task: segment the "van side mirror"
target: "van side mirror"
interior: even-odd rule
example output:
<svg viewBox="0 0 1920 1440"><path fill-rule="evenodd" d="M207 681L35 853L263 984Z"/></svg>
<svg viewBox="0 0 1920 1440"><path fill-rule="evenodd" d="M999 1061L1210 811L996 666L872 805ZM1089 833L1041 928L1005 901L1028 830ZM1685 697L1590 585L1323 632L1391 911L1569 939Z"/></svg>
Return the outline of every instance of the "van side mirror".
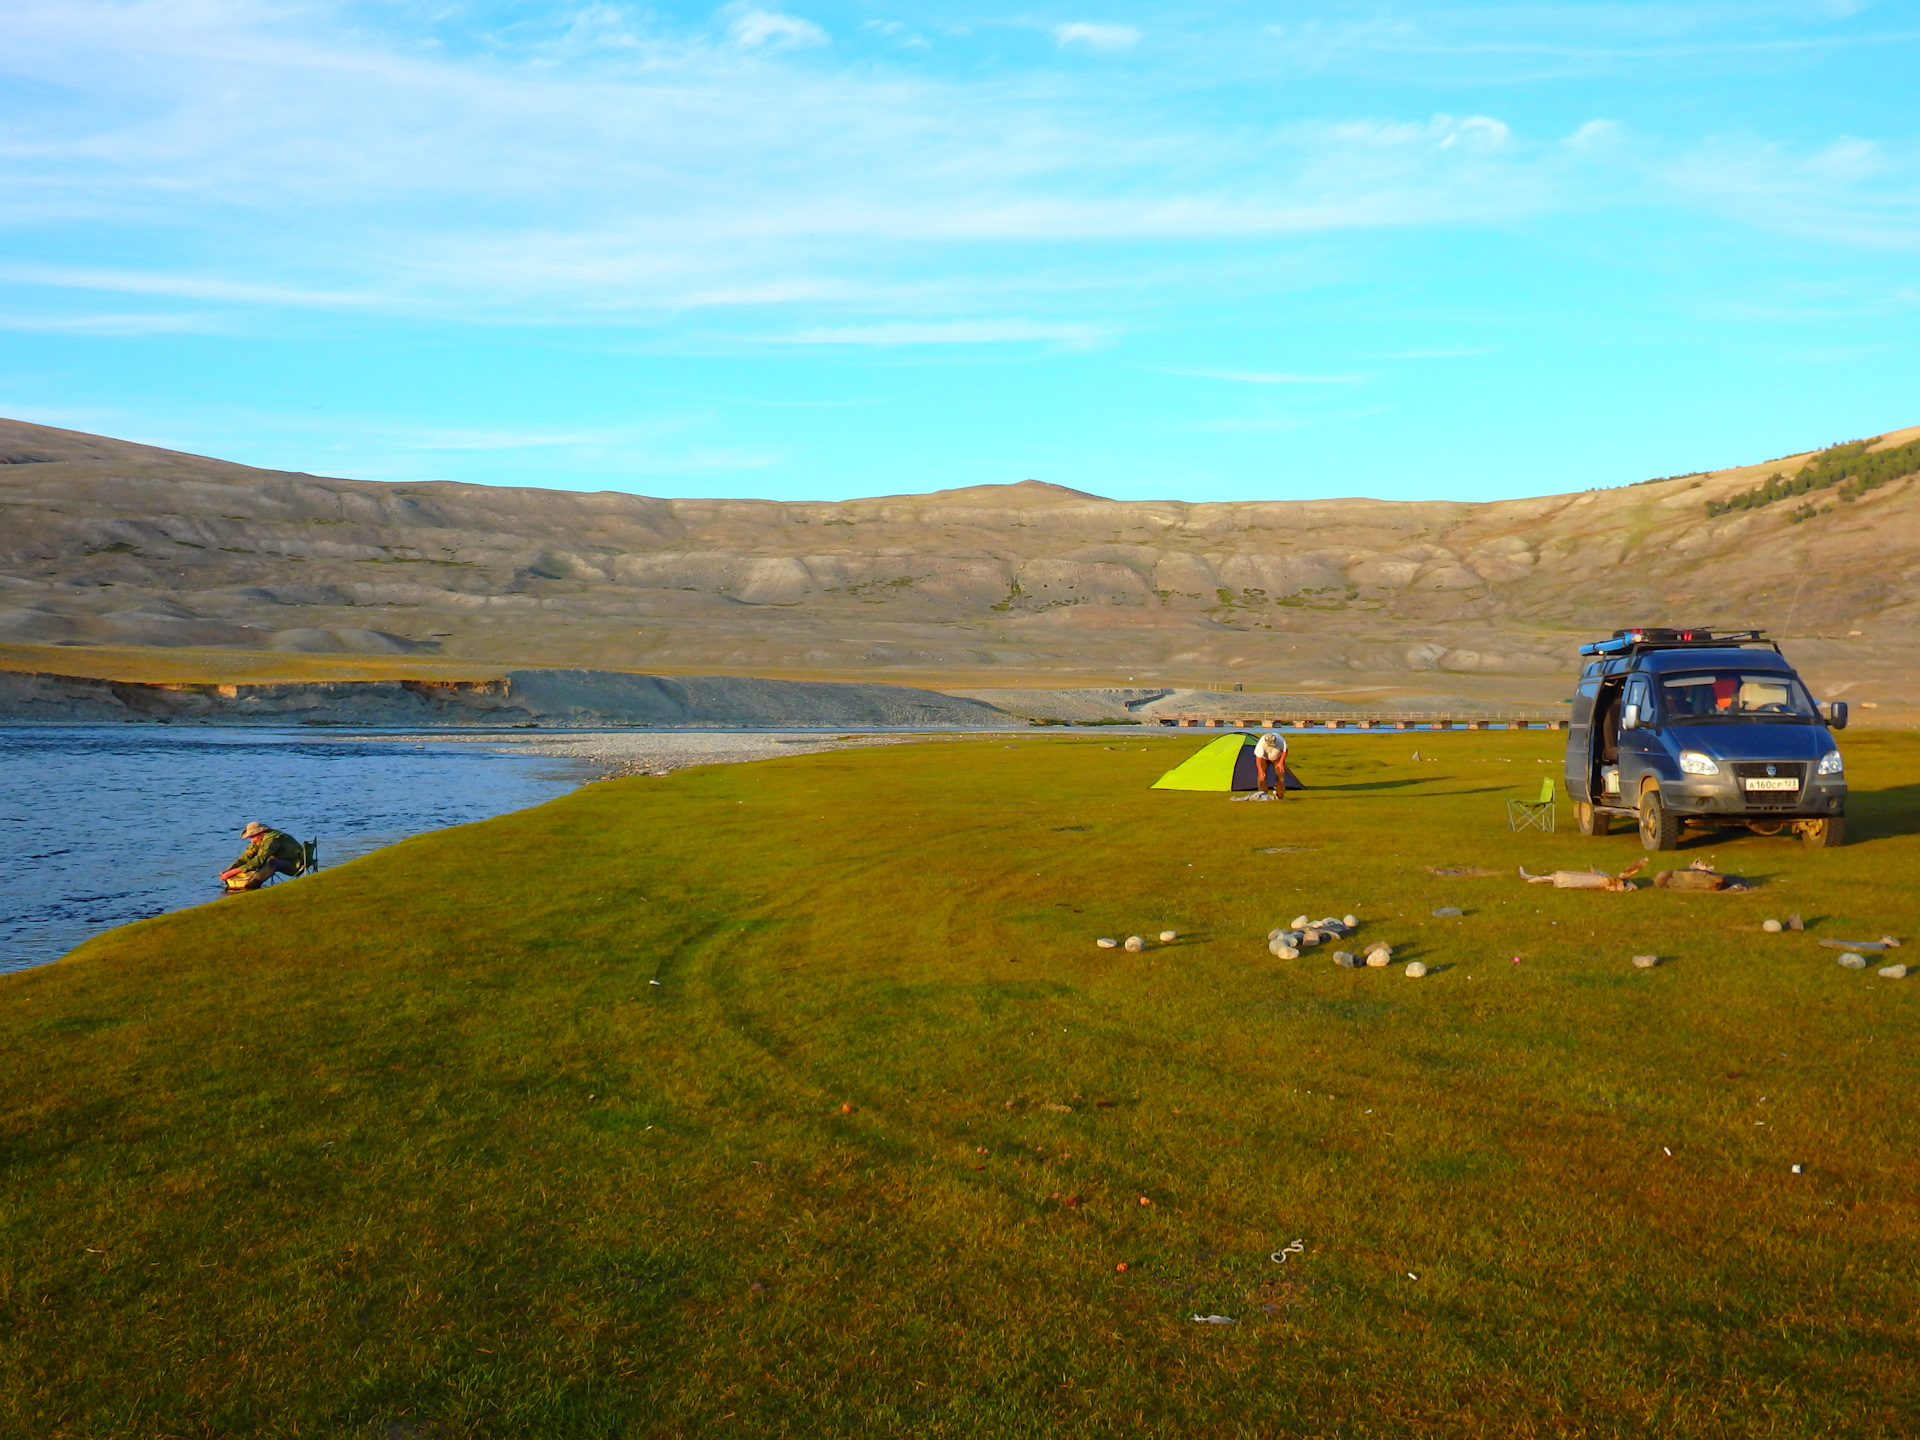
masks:
<svg viewBox="0 0 1920 1440"><path fill-rule="evenodd" d="M1623 707L1621 719L1621 729L1626 730L1633 730L1638 728L1640 723L1640 707L1636 704L1628 704Z"/></svg>
<svg viewBox="0 0 1920 1440"><path fill-rule="evenodd" d="M1846 701L1834 701L1828 703L1829 721L1829 727L1835 730L1844 730L1848 722L1848 706Z"/></svg>

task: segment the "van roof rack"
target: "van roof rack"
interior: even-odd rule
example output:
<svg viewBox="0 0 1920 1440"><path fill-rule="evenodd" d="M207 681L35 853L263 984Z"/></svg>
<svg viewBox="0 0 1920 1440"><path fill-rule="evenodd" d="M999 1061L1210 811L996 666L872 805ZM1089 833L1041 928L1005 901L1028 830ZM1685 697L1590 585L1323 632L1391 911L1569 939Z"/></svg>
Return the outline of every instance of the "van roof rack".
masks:
<svg viewBox="0 0 1920 1440"><path fill-rule="evenodd" d="M1667 627L1640 627L1615 631L1611 639L1582 645L1578 652L1583 656L1628 654L1653 650L1703 648L1724 648L1752 644L1765 644L1777 651L1779 646L1758 629L1717 631L1701 627L1683 629Z"/></svg>

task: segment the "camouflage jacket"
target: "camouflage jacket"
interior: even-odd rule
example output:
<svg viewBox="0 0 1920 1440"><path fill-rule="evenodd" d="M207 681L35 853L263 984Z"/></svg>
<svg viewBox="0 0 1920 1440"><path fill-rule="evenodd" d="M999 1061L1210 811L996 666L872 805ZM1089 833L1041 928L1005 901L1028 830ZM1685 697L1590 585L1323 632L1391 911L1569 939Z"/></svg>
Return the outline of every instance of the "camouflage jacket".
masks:
<svg viewBox="0 0 1920 1440"><path fill-rule="evenodd" d="M268 830L255 838L245 851L233 863L232 868L244 871L258 871L277 858L291 867L299 867L304 854L299 843L285 833L274 830Z"/></svg>

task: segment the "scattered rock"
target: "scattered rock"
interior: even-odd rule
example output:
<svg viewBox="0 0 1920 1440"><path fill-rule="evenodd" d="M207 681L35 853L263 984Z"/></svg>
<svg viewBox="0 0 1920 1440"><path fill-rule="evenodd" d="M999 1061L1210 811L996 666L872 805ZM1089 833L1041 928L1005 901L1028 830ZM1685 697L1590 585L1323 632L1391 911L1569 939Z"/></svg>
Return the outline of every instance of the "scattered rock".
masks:
<svg viewBox="0 0 1920 1440"><path fill-rule="evenodd" d="M1355 968L1361 964L1353 954L1343 951L1335 951L1332 957L1334 963L1341 968Z"/></svg>
<svg viewBox="0 0 1920 1440"><path fill-rule="evenodd" d="M1118 948L1118 942L1111 938L1102 937L1097 939L1096 943L1099 948L1106 949Z"/></svg>
<svg viewBox="0 0 1920 1440"><path fill-rule="evenodd" d="M1377 949L1366 953L1364 964L1370 968L1385 968L1389 965L1391 958L1391 952L1387 950Z"/></svg>
<svg viewBox="0 0 1920 1440"><path fill-rule="evenodd" d="M1880 939L1878 943L1884 946L1892 948L1901 948L1901 941L1890 935L1883 935Z"/></svg>
<svg viewBox="0 0 1920 1440"><path fill-rule="evenodd" d="M1658 957L1654 955L1634 955L1631 963L1637 968L1654 968L1658 963Z"/></svg>
<svg viewBox="0 0 1920 1440"><path fill-rule="evenodd" d="M1773 934L1781 933L1783 928L1781 922L1773 919L1767 919L1762 922L1762 932Z"/></svg>
<svg viewBox="0 0 1920 1440"><path fill-rule="evenodd" d="M1296 917L1291 923L1290 929L1305 929L1310 923L1308 916L1303 914Z"/></svg>
<svg viewBox="0 0 1920 1440"><path fill-rule="evenodd" d="M1288 945L1277 945L1272 948L1272 952L1277 958L1286 959L1299 958L1300 952L1298 948Z"/></svg>
<svg viewBox="0 0 1920 1440"><path fill-rule="evenodd" d="M1299 940L1295 943L1302 948L1309 948L1320 944L1322 939L1319 932L1312 930L1301 932Z"/></svg>
<svg viewBox="0 0 1920 1440"><path fill-rule="evenodd" d="M1422 978L1428 974L1428 969L1423 962L1413 961L1406 966L1403 973L1409 978Z"/></svg>
<svg viewBox="0 0 1920 1440"><path fill-rule="evenodd" d="M1460 907L1444 906L1435 909L1431 912L1434 918L1455 918L1462 917L1464 913Z"/></svg>
<svg viewBox="0 0 1920 1440"><path fill-rule="evenodd" d="M1341 924L1349 930L1356 928L1359 922L1356 916L1352 914L1348 914L1343 917Z"/></svg>
<svg viewBox="0 0 1920 1440"><path fill-rule="evenodd" d="M1159 939L1162 943L1173 943L1178 937L1177 932L1171 929L1160 932Z"/></svg>
<svg viewBox="0 0 1920 1440"><path fill-rule="evenodd" d="M1366 949L1369 957L1376 953L1382 953L1390 958L1392 954L1392 947L1384 941L1376 941Z"/></svg>
<svg viewBox="0 0 1920 1440"><path fill-rule="evenodd" d="M1893 964L1877 969L1877 975L1884 978L1899 979L1905 978L1908 973L1908 967L1903 964Z"/></svg>
<svg viewBox="0 0 1920 1440"><path fill-rule="evenodd" d="M1146 943L1143 937L1137 935L1126 938L1123 947L1127 952L1140 953L1146 948Z"/></svg>
<svg viewBox="0 0 1920 1440"><path fill-rule="evenodd" d="M1864 957L1856 953L1849 952L1839 955L1837 963L1843 967L1851 969L1864 969L1867 963Z"/></svg>
<svg viewBox="0 0 1920 1440"><path fill-rule="evenodd" d="M1794 932L1804 932L1804 923L1801 916L1796 912L1788 915L1786 922L1787 929Z"/></svg>

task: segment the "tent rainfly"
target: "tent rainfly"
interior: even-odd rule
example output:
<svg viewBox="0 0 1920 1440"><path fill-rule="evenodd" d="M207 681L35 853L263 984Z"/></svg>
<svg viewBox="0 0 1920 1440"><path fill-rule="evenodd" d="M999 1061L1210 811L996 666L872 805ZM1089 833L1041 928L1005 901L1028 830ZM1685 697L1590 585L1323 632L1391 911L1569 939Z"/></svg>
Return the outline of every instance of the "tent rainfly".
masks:
<svg viewBox="0 0 1920 1440"><path fill-rule="evenodd" d="M1254 758L1255 735L1247 733L1234 733L1215 739L1177 766L1162 775L1150 788L1197 791L1253 791L1256 787L1256 770ZM1285 772L1285 783L1288 790L1306 789L1289 764Z"/></svg>

